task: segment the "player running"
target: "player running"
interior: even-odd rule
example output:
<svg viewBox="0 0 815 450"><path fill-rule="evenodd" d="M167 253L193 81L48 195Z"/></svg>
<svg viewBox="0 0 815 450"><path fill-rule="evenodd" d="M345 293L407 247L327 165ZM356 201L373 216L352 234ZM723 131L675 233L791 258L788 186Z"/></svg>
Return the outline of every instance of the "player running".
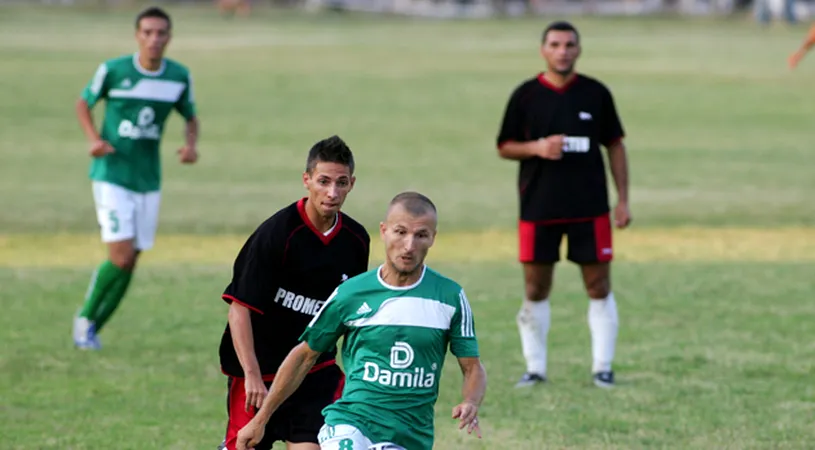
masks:
<svg viewBox="0 0 815 450"><path fill-rule="evenodd" d="M480 361L472 311L461 285L425 266L424 260L436 236L437 214L434 204L422 194L407 192L397 195L391 202L385 221L380 224L380 233L386 248L386 262L379 267L349 280L338 287L301 337L302 342L291 351L282 364L258 414L238 434L238 449L256 448L264 433L264 425L282 406L324 356L324 352L332 352L339 338L343 337L342 359L348 378L341 398L323 411L325 423L320 432L320 450L367 450L371 449L414 450L431 450L434 442L434 410L447 346L457 358L463 374L463 402L453 409L453 418L459 419L459 427L480 433L477 416L486 388L486 373Z"/></svg>
<svg viewBox="0 0 815 450"><path fill-rule="evenodd" d="M308 196L280 210L260 225L248 239L235 260L233 277L222 296L229 305L228 322L219 350L222 371L228 376L228 423L224 445L229 450L235 450L238 431L253 418L281 364L309 323L322 309L329 296L341 282L368 270L370 238L364 227L340 210L355 181L353 153L339 137L334 136L316 143L309 151L303 180ZM265 438L256 445L256 450L270 450L275 441L285 441L289 450L319 449L317 436L323 422L321 411L338 397L343 387L344 375L335 362L336 349L326 347L305 378L302 387L283 403L274 415L266 418Z"/></svg>
<svg viewBox="0 0 815 450"><path fill-rule="evenodd" d="M137 16L135 23L138 52L107 61L101 64L77 101L76 113L81 126L90 143L92 189L102 240L108 246L108 258L94 272L83 306L74 320L73 337L75 345L82 349L99 349L100 345L97 335L110 318L127 291L140 252L152 248L157 228L161 193L161 170L160 145L166 120L174 109L186 119L185 145L178 151L181 163L192 164L199 158L196 148L199 128L190 73L183 65L163 57L170 39L172 26L170 16L159 8L148 8ZM105 113L100 132L96 129L91 112L101 99L105 99Z"/></svg>
<svg viewBox="0 0 815 450"><path fill-rule="evenodd" d="M578 31L568 22L554 22L543 32L541 52L547 64L547 71L521 84L510 96L497 141L501 158L520 161L518 184L520 203L519 242L525 282L525 298L517 319L527 370L517 385L523 387L545 381L547 373L547 337L550 326L550 294L555 263L560 259L559 250L563 234L568 238L568 259L580 266L586 290L590 298L588 320L592 341L593 364L592 369L594 384L607 388L615 384L612 367L618 328L618 314L610 283L610 263L612 259L612 240L606 176L600 145L607 147L611 172L617 189L618 201L613 213L615 225L623 229L632 221L628 203L628 175L626 150L622 140L624 133L611 93L601 82L575 72L575 63L581 52Z"/></svg>

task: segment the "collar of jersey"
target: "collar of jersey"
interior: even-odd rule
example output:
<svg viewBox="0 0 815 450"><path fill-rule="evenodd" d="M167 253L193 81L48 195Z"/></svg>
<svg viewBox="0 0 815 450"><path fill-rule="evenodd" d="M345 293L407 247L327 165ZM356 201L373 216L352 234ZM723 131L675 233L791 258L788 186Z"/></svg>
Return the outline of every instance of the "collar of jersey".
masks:
<svg viewBox="0 0 815 450"><path fill-rule="evenodd" d="M307 197L302 197L296 204L298 213L305 224L324 244L328 244L339 232L342 226L342 217L340 213L336 213L334 225L327 233L320 232L309 219L305 210L305 204L307 200Z"/></svg>
<svg viewBox="0 0 815 450"><path fill-rule="evenodd" d="M160 67L157 71L150 71L141 66L139 60L139 54L137 51L133 56L133 64L137 71L144 75L149 76L160 76L164 71L166 67L166 62L163 58Z"/></svg>
<svg viewBox="0 0 815 450"><path fill-rule="evenodd" d="M400 291L412 289L416 287L421 283L426 272L427 266L423 264L422 272L421 276L416 282L408 286L392 286L385 282L381 276L381 271L384 265L384 264L379 266L376 272L377 278L381 285L388 289L393 290L398 290Z"/></svg>

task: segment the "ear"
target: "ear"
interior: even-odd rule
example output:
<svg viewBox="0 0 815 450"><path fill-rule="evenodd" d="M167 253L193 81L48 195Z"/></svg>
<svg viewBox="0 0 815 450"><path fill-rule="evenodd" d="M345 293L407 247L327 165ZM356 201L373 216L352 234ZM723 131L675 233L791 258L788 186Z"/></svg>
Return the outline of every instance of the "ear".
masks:
<svg viewBox="0 0 815 450"><path fill-rule="evenodd" d="M545 59L546 58L545 53L545 43L541 43L539 50L540 55Z"/></svg>
<svg viewBox="0 0 815 450"><path fill-rule="evenodd" d="M385 234L387 229L387 226L385 222L380 222L379 228L380 230L380 236L383 241L384 241Z"/></svg>
<svg viewBox="0 0 815 450"><path fill-rule="evenodd" d="M303 182L303 186L308 190L309 186L310 176L308 172L306 171L307 172L303 172L302 178Z"/></svg>
<svg viewBox="0 0 815 450"><path fill-rule="evenodd" d="M352 175L350 178L350 182L349 193L351 189L352 190L355 184L356 177Z"/></svg>

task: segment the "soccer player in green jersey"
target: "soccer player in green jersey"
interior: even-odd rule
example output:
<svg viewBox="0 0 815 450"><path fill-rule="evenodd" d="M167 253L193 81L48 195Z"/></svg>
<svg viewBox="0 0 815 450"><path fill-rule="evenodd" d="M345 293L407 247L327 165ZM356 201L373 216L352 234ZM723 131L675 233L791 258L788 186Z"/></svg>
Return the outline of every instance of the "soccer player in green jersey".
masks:
<svg viewBox="0 0 815 450"><path fill-rule="evenodd" d="M102 241L107 244L109 257L94 271L84 304L74 321L73 334L75 345L83 349L99 349L97 335L116 309L128 288L139 253L152 247L158 222L161 181L160 143L167 118L174 109L186 119L186 144L178 151L181 163L192 164L198 159L196 147L198 128L190 74L187 68L163 56L171 37L171 18L160 8L148 8L137 16L135 33L139 49L137 53L109 60L101 64L77 101L76 112L81 127L90 142L90 176ZM95 127L91 111L101 99L105 99L105 112L100 131Z"/></svg>
<svg viewBox="0 0 815 450"><path fill-rule="evenodd" d="M249 449L263 438L265 424L277 407L297 389L321 353L330 349L343 337L342 358L347 378L341 399L323 409L325 421L319 436L321 450L431 450L434 442L434 406L438 398L439 380L448 347L457 358L463 374L463 402L453 408L453 419L459 419L459 427L480 435L477 414L486 390L486 373L480 361L472 311L461 285L425 266L424 260L436 236L437 214L435 206L426 196L412 192L398 194L391 202L385 221L380 224L380 234L386 248L386 262L379 267L347 280L337 288L301 336L301 343L294 348L280 366L261 408L256 415L238 434L237 450Z"/></svg>

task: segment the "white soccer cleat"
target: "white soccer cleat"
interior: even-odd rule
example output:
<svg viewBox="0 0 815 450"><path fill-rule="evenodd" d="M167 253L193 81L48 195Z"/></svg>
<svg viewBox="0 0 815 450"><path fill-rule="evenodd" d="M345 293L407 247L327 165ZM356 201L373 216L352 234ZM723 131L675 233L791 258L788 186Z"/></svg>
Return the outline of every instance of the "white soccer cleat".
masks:
<svg viewBox="0 0 815 450"><path fill-rule="evenodd" d="M98 350L101 346L96 335L94 323L83 317L77 317L74 319L73 332L73 338L75 346L80 349L87 350Z"/></svg>

